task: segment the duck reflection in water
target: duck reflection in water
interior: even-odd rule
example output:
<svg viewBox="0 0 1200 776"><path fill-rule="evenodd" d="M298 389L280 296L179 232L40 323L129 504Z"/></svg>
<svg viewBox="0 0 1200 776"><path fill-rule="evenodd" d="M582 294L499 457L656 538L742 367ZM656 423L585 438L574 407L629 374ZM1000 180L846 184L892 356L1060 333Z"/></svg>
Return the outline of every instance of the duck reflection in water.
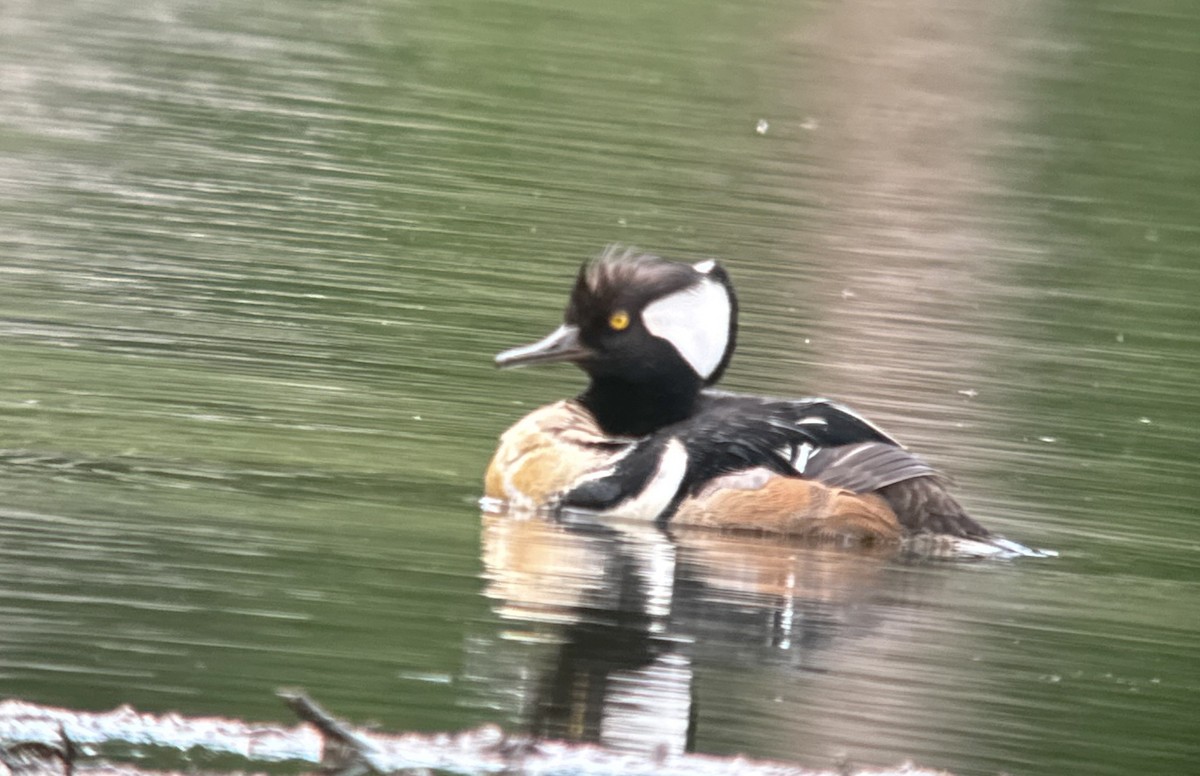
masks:
<svg viewBox="0 0 1200 776"><path fill-rule="evenodd" d="M605 523L587 517L556 520L485 513L483 544L486 592L505 625L504 632L481 647L478 675L534 735L601 745L651 755L692 751L701 701L695 687L697 661L708 668L744 669L781 663L802 671L827 671L826 659L838 659L832 647L843 634L868 632L881 617L871 602L881 597L881 578L894 549L803 547L771 537L729 536L702 530L665 529L631 523Z"/></svg>

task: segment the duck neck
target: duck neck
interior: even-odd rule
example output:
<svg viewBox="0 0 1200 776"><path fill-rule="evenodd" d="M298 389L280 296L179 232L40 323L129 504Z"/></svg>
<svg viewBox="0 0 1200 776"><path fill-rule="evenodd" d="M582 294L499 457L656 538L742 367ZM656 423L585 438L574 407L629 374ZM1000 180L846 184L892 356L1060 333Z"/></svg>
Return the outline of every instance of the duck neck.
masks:
<svg viewBox="0 0 1200 776"><path fill-rule="evenodd" d="M698 381L683 379L672 385L642 383L611 377L593 377L588 389L577 398L593 415L606 434L624 436L644 436L673 423L686 419L695 411L701 387Z"/></svg>

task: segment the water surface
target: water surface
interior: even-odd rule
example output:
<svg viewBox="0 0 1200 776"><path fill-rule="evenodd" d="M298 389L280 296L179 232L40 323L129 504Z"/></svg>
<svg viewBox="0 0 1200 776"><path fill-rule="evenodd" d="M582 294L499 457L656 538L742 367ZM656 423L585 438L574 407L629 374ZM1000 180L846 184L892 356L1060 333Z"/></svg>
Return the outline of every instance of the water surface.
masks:
<svg viewBox="0 0 1200 776"><path fill-rule="evenodd" d="M1186 772L1197 755L1192 717L1200 689L1196 411L1200 348L1200 110L1194 91L1200 20L1189 2L964 6L939 1L668 4L640 9L544 2L458 4L273 2L262 5L84 2L8 4L0 22L0 692L43 703L283 719L274 688L301 685L341 716L400 729L457 729L485 722L640 749L662 746L783 758L811 765L920 763L961 773ZM577 263L614 240L685 258L719 257L735 276L744 309L741 345L726 387L782 395L827 394L851 403L954 476L965 503L988 525L1023 543L1060 550L1057 561L932 565L761 540L587 529L479 517L479 479L498 433L523 412L581 388L568 366L495 374L490 355L553 328Z"/></svg>

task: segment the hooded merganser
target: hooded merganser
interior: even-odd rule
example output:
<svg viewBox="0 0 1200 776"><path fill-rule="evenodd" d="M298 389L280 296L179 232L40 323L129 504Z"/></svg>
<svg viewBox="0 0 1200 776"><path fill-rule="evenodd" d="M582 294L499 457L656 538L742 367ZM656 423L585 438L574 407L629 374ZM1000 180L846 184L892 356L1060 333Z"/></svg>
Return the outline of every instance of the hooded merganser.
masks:
<svg viewBox="0 0 1200 776"><path fill-rule="evenodd" d="M701 525L804 536L893 542L917 534L960 537L1014 552L1025 549L993 535L969 516L948 492L944 477L877 427L844 406L821 398L787 400L728 394L711 389L727 368L736 344L737 300L727 272L712 259L690 265L612 246L580 269L561 326L541 341L498 354L499 368L564 361L576 363L591 378L587 389L575 399L556 402L533 411L504 433L485 477L485 496L514 508L565 508L688 525Z"/></svg>

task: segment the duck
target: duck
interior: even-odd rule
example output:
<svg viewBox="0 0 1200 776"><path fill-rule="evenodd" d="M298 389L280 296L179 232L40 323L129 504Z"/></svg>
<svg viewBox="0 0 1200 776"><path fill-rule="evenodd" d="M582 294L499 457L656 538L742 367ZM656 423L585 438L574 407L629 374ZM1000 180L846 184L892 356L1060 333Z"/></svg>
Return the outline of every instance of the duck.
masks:
<svg viewBox="0 0 1200 776"><path fill-rule="evenodd" d="M729 273L713 258L691 263L668 260L635 248L613 245L580 266L560 325L541 340L498 353L494 363L502 369L567 362L584 371L589 382L581 394L536 408L502 434L484 476L484 502L496 507L616 517L663 526L703 527L864 544L914 543L917 538L942 537L1010 555L1036 552L994 534L969 515L951 493L948 478L850 407L825 398L777 398L724 392L714 387L726 372L737 345L738 301Z"/></svg>

